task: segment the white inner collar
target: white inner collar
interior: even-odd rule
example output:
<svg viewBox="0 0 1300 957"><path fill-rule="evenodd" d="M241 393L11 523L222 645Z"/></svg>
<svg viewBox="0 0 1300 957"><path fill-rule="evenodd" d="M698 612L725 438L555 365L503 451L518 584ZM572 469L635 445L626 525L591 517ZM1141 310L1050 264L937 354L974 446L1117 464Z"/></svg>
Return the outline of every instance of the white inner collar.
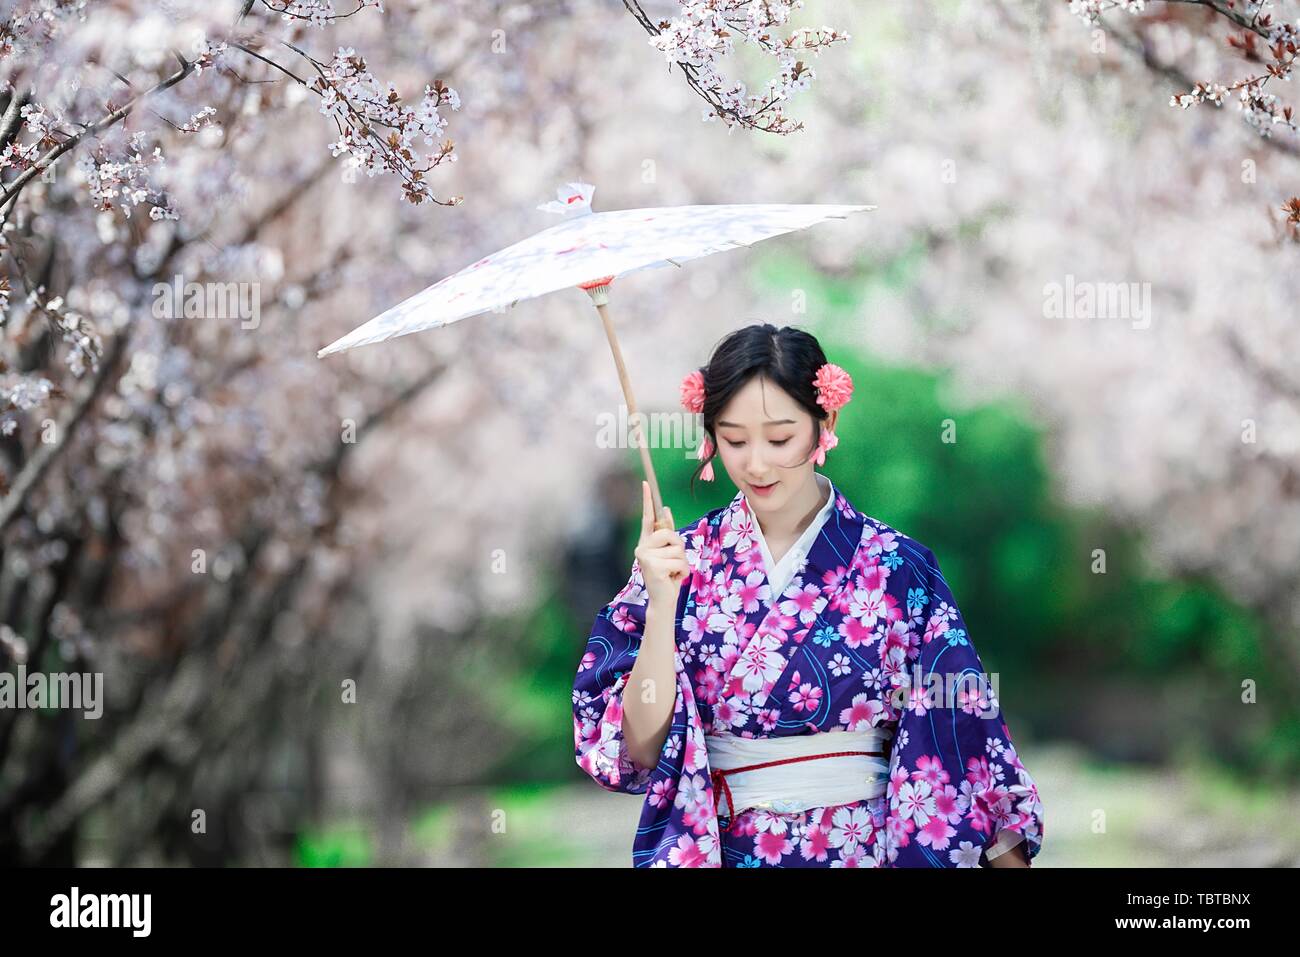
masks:
<svg viewBox="0 0 1300 957"><path fill-rule="evenodd" d="M754 518L752 526L760 547L773 599L777 599L802 567L810 549L829 517L834 504L834 487L826 477L819 473L814 472L818 485L826 490L826 501L797 541L787 551L778 562L774 560L758 520ZM753 515L752 502L749 509Z"/></svg>

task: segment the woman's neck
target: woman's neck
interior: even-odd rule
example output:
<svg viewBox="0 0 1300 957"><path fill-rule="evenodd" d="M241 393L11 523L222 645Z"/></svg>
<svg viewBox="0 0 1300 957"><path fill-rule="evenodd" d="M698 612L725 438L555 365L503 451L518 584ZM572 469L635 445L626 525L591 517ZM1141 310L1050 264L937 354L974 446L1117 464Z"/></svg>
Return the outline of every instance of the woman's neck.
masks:
<svg viewBox="0 0 1300 957"><path fill-rule="evenodd" d="M807 528L825 503L827 493L814 472L811 478L779 512L769 515L755 515L765 539L771 542L795 541Z"/></svg>

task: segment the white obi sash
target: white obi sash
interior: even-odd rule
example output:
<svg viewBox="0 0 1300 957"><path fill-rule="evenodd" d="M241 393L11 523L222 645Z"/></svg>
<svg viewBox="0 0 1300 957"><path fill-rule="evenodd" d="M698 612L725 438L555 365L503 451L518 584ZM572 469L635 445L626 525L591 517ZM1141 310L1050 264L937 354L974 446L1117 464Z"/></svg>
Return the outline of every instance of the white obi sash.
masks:
<svg viewBox="0 0 1300 957"><path fill-rule="evenodd" d="M886 792L889 764L887 742L894 736L894 728L880 726L864 731L836 731L767 738L747 738L726 734L705 736L716 811L733 819L748 808L761 807L785 814L813 808L853 803L881 796ZM787 759L801 759L774 766L750 768L755 765ZM868 754L839 752L873 752Z"/></svg>

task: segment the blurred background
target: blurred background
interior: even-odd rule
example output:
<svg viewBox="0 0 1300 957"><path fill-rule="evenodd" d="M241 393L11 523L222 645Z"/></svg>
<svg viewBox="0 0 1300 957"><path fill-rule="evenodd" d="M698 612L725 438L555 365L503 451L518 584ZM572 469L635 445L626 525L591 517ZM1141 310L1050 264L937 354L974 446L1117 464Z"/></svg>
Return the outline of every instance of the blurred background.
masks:
<svg viewBox="0 0 1300 957"><path fill-rule="evenodd" d="M607 440L623 398L598 316L578 289L321 360L315 350L436 280L559 220L535 208L571 180L595 184L594 210L701 203L871 203L879 208L758 246L619 280L610 306L642 412L680 416L678 384L730 330L758 321L810 330L858 386L824 470L862 510L929 545L943 565L1047 809L1041 866L1300 865L1300 401L1296 186L1300 150L1279 79L1181 110L1169 100L1203 82L1237 85L1278 61L1268 48L1299 5L1069 2L809 2L772 32L828 25L842 34L795 71L775 107L705 120L711 66L682 70L652 44L659 22L700 14L697 1L373 2L5 2L0 83L0 673L101 673L102 715L62 706L0 707L0 863L23 864L627 866L642 798L603 792L574 762L570 687L595 614L627 582L639 513L639 468L633 448ZM652 449L666 502L682 525L736 494L725 475L691 489L695 435ZM782 64L739 30L716 69L758 96ZM204 293L192 311L165 308L189 282ZM1105 304L1116 287L1136 292L1117 312ZM241 310L212 298L233 283Z"/></svg>

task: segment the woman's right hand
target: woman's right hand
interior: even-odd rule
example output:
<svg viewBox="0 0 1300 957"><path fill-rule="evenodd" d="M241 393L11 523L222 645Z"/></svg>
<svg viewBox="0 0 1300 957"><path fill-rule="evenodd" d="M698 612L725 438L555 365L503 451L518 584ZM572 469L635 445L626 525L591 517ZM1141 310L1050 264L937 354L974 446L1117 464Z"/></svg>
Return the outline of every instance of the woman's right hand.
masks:
<svg viewBox="0 0 1300 957"><path fill-rule="evenodd" d="M691 570L686 557L684 541L674 528L655 530L649 482L643 481L643 514L640 538L635 551L650 602L655 607L669 608L675 613L680 587L690 576ZM668 520L675 526L671 511L665 508Z"/></svg>

